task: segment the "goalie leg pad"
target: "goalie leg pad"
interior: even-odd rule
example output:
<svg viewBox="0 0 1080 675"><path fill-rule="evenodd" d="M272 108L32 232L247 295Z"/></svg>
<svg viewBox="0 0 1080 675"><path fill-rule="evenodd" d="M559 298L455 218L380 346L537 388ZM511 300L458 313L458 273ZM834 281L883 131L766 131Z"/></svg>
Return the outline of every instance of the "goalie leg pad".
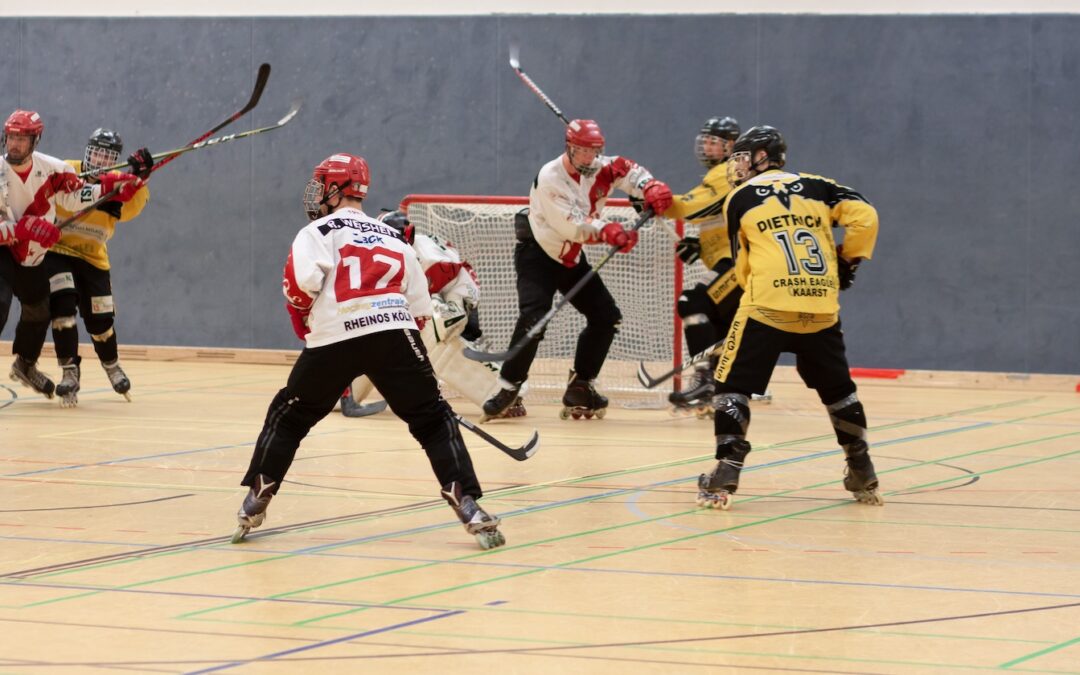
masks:
<svg viewBox="0 0 1080 675"><path fill-rule="evenodd" d="M463 395L479 407L498 390L498 364L476 362L463 356L464 343L459 336L438 344L429 350L429 358L437 378Z"/></svg>

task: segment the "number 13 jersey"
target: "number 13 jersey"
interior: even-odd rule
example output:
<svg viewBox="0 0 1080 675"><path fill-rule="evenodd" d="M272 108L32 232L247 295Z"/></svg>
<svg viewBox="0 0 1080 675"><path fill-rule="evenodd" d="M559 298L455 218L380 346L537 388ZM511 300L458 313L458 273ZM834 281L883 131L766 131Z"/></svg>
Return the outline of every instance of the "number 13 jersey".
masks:
<svg viewBox="0 0 1080 675"><path fill-rule="evenodd" d="M860 194L827 178L772 169L751 178L729 195L724 208L724 216L736 261L736 274L739 285L744 289L742 304L786 312L827 315L839 312L837 254L832 227L845 227L843 250L845 258L871 258L878 230L878 213Z"/></svg>
<svg viewBox="0 0 1080 675"><path fill-rule="evenodd" d="M306 338L307 347L317 347L380 331L418 328L413 317L430 316L432 312L426 277L413 249L396 230L368 216L358 209L342 208L305 226L295 237L284 271L283 290L288 303L307 313L310 332Z"/></svg>

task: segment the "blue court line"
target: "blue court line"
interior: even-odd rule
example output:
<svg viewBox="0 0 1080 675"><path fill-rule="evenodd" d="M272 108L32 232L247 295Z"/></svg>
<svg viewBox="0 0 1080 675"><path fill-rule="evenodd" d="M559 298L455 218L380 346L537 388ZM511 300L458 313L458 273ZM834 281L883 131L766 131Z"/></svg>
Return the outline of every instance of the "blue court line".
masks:
<svg viewBox="0 0 1080 675"><path fill-rule="evenodd" d="M91 467L101 466L146 460L200 453L226 449L252 446L254 442L249 442L204 448L123 458L91 463L70 465L10 474L4 474L3 477L21 477Z"/></svg>
<svg viewBox="0 0 1080 675"><path fill-rule="evenodd" d="M316 643L245 660L236 661L209 668L193 671L189 671L184 675L198 675L271 660L279 657L286 656L357 639L413 626L465 613L465 610L453 610L432 616L370 630Z"/></svg>

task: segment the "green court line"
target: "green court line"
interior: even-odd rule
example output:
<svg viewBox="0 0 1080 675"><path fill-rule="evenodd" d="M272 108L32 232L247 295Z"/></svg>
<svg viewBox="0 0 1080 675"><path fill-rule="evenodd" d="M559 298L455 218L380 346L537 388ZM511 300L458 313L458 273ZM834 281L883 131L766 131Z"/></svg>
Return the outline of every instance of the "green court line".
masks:
<svg viewBox="0 0 1080 675"><path fill-rule="evenodd" d="M958 523L939 523L931 521L913 521L909 522L901 521L893 521L876 519L874 525L895 525L909 527L925 527L971 529L986 529L1004 532L1023 532L1069 534L1080 534L1080 530L1072 529L1045 528L1007 527L992 525L973 525ZM798 520L809 522L847 523L865 524L863 520L848 519L804 518ZM965 474L964 477L969 477L973 474ZM903 490L897 492L907 492Z"/></svg>
<svg viewBox="0 0 1080 675"><path fill-rule="evenodd" d="M1017 658L999 665L998 668L1011 669L1016 665L1045 655L1073 645L1080 644L1080 637L1079 637L1046 648Z"/></svg>
<svg viewBox="0 0 1080 675"><path fill-rule="evenodd" d="M284 597L343 584L360 582L388 574L394 574L417 570L447 562L454 562L530 546L603 532L630 526L668 519L675 517L697 513L698 509L694 510L647 519L634 521L613 527L561 536L517 546L506 547L489 551L480 552L444 561L433 562L367 576L314 587L300 589L272 596L270 598ZM170 581L182 578L217 572L240 567L290 558L294 554L284 554L259 560L214 567L206 570L194 571L182 574L116 587L118 589L125 589ZM896 423L888 426L892 427L909 426L930 421L937 421L954 416L1003 408L1040 400L1044 397L1031 398L983 406L947 413ZM563 482L563 484L571 484L579 482L594 481L606 477L627 475L645 470L653 470L659 467L679 465L700 460L696 459L688 459L654 465L649 467L620 470L597 475L584 477ZM153 558L189 552L194 549L180 549L157 555L150 555L143 558L105 563L99 566L90 566L73 570L69 570L33 577L35 579L48 577L71 573L78 571L128 563L147 558ZM92 591L43 601L24 606L29 607L86 597L103 591ZM1051 415L1078 408L1068 408L1066 409L990 423L992 425L1014 423L1019 420ZM177 617L184 618L212 611L218 611L256 601L248 600L219 607L202 610ZM516 495L552 487L551 485L527 486L515 491ZM806 442L814 439L800 439L766 446L761 449L767 449ZM754 500L793 492L797 490L791 490L760 497L754 497L744 501ZM348 541L341 544L328 546L324 550L332 550L339 547L344 547L354 545ZM799 489L810 489L831 484L836 481L829 481L818 485ZM424 509L419 509L415 512L420 512L441 508L438 504ZM362 517L354 522L359 522L381 516ZM957 433L957 430L945 430L937 434ZM757 521L740 527L772 521L769 521ZM586 503L589 499L574 501L575 504ZM969 454L979 454L995 449L956 456L965 456ZM821 509L812 509L801 513L812 513ZM577 563L582 561L562 563L563 566ZM813 438L831 438L830 434ZM380 540L376 537L365 541L369 542ZM904 469L922 465L917 464L901 468ZM943 460L939 459L932 462L926 462L921 464L934 463ZM534 513L547 509L542 508L532 511ZM385 537L398 536L391 532ZM665 542L657 545L666 545L674 542ZM832 504L821 508L833 508ZM451 523L444 527L451 527L455 524ZM547 508L558 508L562 506L553 506ZM629 552L637 549L630 549L625 552ZM923 435L919 440L927 438ZM311 530L323 529L316 527ZM628 492L635 491L628 488ZM502 496L508 496L505 492Z"/></svg>
<svg viewBox="0 0 1080 675"><path fill-rule="evenodd" d="M454 562L505 551L571 538L586 536L600 532L641 524L697 513L698 509L694 510L647 519L637 520L607 529L582 532L516 546L506 547L499 549L471 554L446 561L432 562L378 574L377 576L407 572L449 562ZM212 568L207 570L195 571L169 577L145 581L117 587L119 589L125 589L169 581L181 578L222 571L234 568L290 558L294 554L284 554L254 561L250 561ZM954 413L941 414L925 418L898 423L895 425L908 426L918 423L923 419L939 420L954 414L970 414L970 410L981 410L994 409L1038 400L1042 397L1038 397L1031 399L1023 399L1013 402L983 406ZM301 589L273 596L271 598L282 597L347 583L354 583L367 580L376 577L368 576L338 582L325 586ZM43 601L26 605L28 607L87 597L104 591L92 591ZM990 424L1006 424L1035 417L1046 416L1072 410L1078 408L1069 408L995 422ZM212 608L195 612L188 615L181 615L176 618L185 618L207 612L222 610L254 602L252 599L237 603L233 603L217 608ZM608 472L607 476L626 475L656 467L655 465L648 468L625 469L613 472ZM140 559L129 559L129 560L104 563L99 566L91 566L79 569L83 570L133 562ZM777 496L779 494L787 494L799 490L790 490L757 497L753 497L740 501L750 501ZM146 558L160 557L188 552L194 549L180 549L157 555L144 556ZM544 489L549 485L541 486L526 486L515 492L519 494ZM565 484L597 480L597 476L590 476L565 482ZM66 570L33 578L35 579L71 573L79 570ZM904 470L927 464L943 461L941 458L930 462L925 462L904 467L895 470ZM343 542L343 544L327 546L325 550L332 550L336 548L354 545L349 542ZM540 512L549 508L561 508L563 505L554 505L535 509L532 513ZM817 485L798 489L802 490L829 485L836 481L828 481ZM1003 448L992 448L988 450L954 456L958 457L992 451ZM951 433L958 433L958 430L944 430L933 435L943 435ZM692 460L680 460L676 462L662 463L667 466L685 463ZM423 509L419 509L415 512L438 509L441 505L434 505ZM781 445L797 443L801 441L792 441L766 447L777 447ZM362 517L357 522L372 519L379 516ZM375 537L367 540L367 542L378 541L382 537ZM589 499L577 500L575 504L586 503ZM393 533L389 533L384 537L388 538L397 535ZM443 527L452 527L454 523L449 523ZM802 513L809 513L816 512L816 510L811 510ZM924 434L919 440L927 438ZM631 488L626 492L634 492ZM1046 439L1041 439L1034 442L1039 442ZM318 527L311 529L322 529ZM826 438L830 436L822 436Z"/></svg>

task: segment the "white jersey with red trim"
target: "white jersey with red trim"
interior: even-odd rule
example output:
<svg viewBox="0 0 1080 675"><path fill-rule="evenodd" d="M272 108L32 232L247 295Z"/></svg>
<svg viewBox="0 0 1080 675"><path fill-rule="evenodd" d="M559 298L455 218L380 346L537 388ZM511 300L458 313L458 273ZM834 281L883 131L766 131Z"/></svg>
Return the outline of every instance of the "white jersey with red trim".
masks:
<svg viewBox="0 0 1080 675"><path fill-rule="evenodd" d="M612 190L618 189L636 198L643 197L643 186L654 177L643 167L628 159L618 156L601 156L596 159L602 166L594 176L572 175L567 171L561 155L543 166L534 181L529 198L529 220L533 237L550 257L570 267L578 263L582 243L599 243L600 232L606 223L599 218Z"/></svg>
<svg viewBox="0 0 1080 675"><path fill-rule="evenodd" d="M38 152L33 152L30 170L25 180L5 161L0 161L0 202L6 210L4 217L9 220L17 220L28 213L55 222L57 203L71 213L78 212L98 199L101 195L99 185L86 184L82 189L69 193L61 191L55 192L49 187L51 175L62 173L76 174L74 169L64 161Z"/></svg>
<svg viewBox="0 0 1080 675"><path fill-rule="evenodd" d="M307 315L307 322L310 332L306 337L307 347L317 347L380 331L418 328L414 318L431 316L432 309L425 276L413 248L406 243L398 231L368 216L358 209L347 207L312 222L299 231L294 241L284 270L283 291L289 303Z"/></svg>
<svg viewBox="0 0 1080 675"><path fill-rule="evenodd" d="M477 276L471 265L463 259L458 250L449 242L436 235L415 234L413 247L428 279L428 289L431 295L439 295L448 302L460 302L470 306L477 306L480 297Z"/></svg>

